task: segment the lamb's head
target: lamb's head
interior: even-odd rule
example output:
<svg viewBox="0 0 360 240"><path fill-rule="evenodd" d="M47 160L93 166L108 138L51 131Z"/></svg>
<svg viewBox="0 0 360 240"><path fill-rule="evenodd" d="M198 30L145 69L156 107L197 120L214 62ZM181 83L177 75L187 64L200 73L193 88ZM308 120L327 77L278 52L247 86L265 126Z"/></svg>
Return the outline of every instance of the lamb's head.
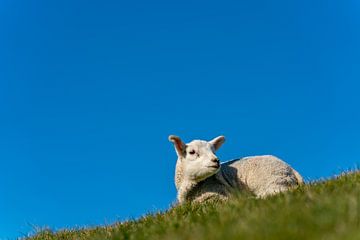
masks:
<svg viewBox="0 0 360 240"><path fill-rule="evenodd" d="M198 182L203 180L217 173L220 169L220 165L219 160L215 153L225 141L224 136L220 136L210 141L196 140L186 144L177 136L171 135L169 137L169 141L173 142L176 152L178 156L177 166L175 180L177 187L179 184L179 182L185 179Z"/></svg>

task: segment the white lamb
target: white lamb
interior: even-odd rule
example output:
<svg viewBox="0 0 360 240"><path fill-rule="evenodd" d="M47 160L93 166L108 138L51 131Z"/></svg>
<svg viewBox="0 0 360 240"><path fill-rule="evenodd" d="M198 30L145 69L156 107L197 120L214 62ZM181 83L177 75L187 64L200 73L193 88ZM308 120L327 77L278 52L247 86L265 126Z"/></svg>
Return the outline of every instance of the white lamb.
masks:
<svg viewBox="0 0 360 240"><path fill-rule="evenodd" d="M178 158L176 165L175 176L175 184L178 191L177 197L179 204L190 201L202 202L212 198L227 199L234 190L247 190L259 197L263 197L284 191L299 185L303 184L303 180L299 173L277 157L269 155L249 157L234 160L220 164L219 160L215 153L225 141L224 136L220 136L210 141L195 140L185 145L178 136L170 135L169 140L174 143L175 148Z"/></svg>

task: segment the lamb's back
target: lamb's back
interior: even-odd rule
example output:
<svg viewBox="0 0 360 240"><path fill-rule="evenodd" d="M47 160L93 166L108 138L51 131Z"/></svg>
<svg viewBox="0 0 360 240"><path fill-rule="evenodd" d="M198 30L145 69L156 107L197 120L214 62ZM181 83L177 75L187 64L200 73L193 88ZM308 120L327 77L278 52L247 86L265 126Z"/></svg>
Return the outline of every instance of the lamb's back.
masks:
<svg viewBox="0 0 360 240"><path fill-rule="evenodd" d="M225 173L230 171L232 172L231 176L232 180L236 176L237 186L245 186L258 197L262 197L279 192L287 190L291 187L298 185L298 180L292 168L286 163L274 156L270 155L265 155L261 156L246 157L241 159L234 160L222 164L222 168Z"/></svg>

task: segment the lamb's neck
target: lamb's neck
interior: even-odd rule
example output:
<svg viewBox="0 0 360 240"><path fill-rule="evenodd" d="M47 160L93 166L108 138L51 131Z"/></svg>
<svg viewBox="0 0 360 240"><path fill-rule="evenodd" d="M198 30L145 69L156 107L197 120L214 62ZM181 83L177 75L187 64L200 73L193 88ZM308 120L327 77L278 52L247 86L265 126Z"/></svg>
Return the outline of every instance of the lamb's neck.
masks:
<svg viewBox="0 0 360 240"><path fill-rule="evenodd" d="M192 180L184 179L181 183L179 188L178 191L178 199L179 203L183 203L187 201L189 198L191 194L198 184L198 182Z"/></svg>
<svg viewBox="0 0 360 240"><path fill-rule="evenodd" d="M232 176L227 176L226 171L224 171L224 166L222 166L220 170L216 175L216 179L223 185L227 188L230 189L234 188L233 187L233 184L231 183L231 179L228 178Z"/></svg>
<svg viewBox="0 0 360 240"><path fill-rule="evenodd" d="M230 189L231 185L227 182L223 176L224 173L220 170L219 172L212 176L202 181L198 182L197 182L193 180L185 179L181 182L180 187L178 190L178 199L179 203L182 203L188 201L192 201L197 195L201 193L203 189L208 187L209 186L214 186L219 185L223 186L224 192Z"/></svg>

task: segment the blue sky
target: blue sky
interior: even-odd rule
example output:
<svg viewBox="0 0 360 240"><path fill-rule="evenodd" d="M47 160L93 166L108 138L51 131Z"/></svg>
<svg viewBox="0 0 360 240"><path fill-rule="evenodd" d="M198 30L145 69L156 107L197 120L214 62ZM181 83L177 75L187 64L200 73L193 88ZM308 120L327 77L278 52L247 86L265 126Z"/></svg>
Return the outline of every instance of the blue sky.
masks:
<svg viewBox="0 0 360 240"><path fill-rule="evenodd" d="M172 146L167 140L168 134L177 134L187 141L194 139L210 139L223 133L228 140L217 154L223 160L249 155L274 154L291 164L308 180L328 177L359 164L360 134L359 92L360 86L360 5L358 1L211 1L34 1L1 0L0 8L0 238L21 236L31 231L32 226L48 226L54 229L104 224L136 217L149 212L166 209L176 198L173 176L176 157Z"/></svg>

